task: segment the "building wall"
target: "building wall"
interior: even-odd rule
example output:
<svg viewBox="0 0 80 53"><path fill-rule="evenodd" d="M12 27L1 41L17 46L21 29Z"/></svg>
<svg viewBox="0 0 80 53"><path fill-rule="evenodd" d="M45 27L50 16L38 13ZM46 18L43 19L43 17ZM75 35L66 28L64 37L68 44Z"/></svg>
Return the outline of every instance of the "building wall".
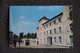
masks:
<svg viewBox="0 0 80 53"><path fill-rule="evenodd" d="M39 41L37 38L33 39L32 38L26 39L28 38L24 38L20 40L22 40L22 43L21 41L20 46L28 46L26 44L26 40L30 40L29 45L38 45L37 42L38 41ZM17 41L17 46L19 46L18 42Z"/></svg>
<svg viewBox="0 0 80 53"><path fill-rule="evenodd" d="M39 27L37 30L37 38L39 38L39 43L42 44L49 44L50 42L50 37L52 37L52 45L70 45L71 41L70 43L70 35L74 35L73 34L72 32L71 34L70 25L72 22L73 21L68 19L70 11L69 8L69 6L64 6L64 9L63 14L52 20L48 22L43 25L41 25L45 22L47 22L43 19L41 22L40 20ZM56 29L56 33L54 33L54 27ZM61 22L58 21L59 18L61 18ZM59 27L61 27L61 32L59 31ZM56 24L54 24L54 20L56 20ZM52 30L52 32L50 35L50 30ZM56 43L55 41L54 37L55 38L56 36ZM61 36L61 43L60 41L59 37L60 38ZM48 27L46 26L48 23ZM51 22L51 27L50 25ZM48 30L48 35L47 33ZM45 27L44 28L44 26L45 26Z"/></svg>

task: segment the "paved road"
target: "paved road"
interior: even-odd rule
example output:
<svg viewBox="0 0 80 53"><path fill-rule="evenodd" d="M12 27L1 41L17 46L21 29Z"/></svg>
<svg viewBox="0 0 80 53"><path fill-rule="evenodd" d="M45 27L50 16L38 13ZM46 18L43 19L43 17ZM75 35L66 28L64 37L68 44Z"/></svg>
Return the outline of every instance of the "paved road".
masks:
<svg viewBox="0 0 80 53"><path fill-rule="evenodd" d="M63 46L65 47L62 46L57 46L45 45L30 45L28 46L22 46L19 48L70 48L68 47ZM18 47L17 46L17 48L18 48Z"/></svg>

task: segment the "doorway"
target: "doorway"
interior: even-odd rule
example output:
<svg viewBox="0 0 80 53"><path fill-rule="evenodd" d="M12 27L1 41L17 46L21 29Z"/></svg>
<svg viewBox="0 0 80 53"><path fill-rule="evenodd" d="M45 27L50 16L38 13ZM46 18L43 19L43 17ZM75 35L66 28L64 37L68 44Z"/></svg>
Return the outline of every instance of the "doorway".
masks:
<svg viewBox="0 0 80 53"><path fill-rule="evenodd" d="M30 40L26 40L26 45L30 45Z"/></svg>
<svg viewBox="0 0 80 53"><path fill-rule="evenodd" d="M37 46L39 43L39 41L37 41Z"/></svg>
<svg viewBox="0 0 80 53"><path fill-rule="evenodd" d="M50 45L52 45L52 37L48 37L47 39L47 43Z"/></svg>
<svg viewBox="0 0 80 53"><path fill-rule="evenodd" d="M50 37L50 45L52 45L52 37Z"/></svg>

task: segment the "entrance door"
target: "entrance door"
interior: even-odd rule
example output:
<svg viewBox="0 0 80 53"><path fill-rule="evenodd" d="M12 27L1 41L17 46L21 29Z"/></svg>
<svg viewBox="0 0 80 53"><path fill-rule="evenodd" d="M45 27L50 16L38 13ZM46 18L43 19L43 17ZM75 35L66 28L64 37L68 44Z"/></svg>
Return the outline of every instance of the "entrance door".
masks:
<svg viewBox="0 0 80 53"><path fill-rule="evenodd" d="M39 41L37 41L37 46L39 43Z"/></svg>
<svg viewBox="0 0 80 53"><path fill-rule="evenodd" d="M52 37L50 37L50 45L52 45Z"/></svg>
<svg viewBox="0 0 80 53"><path fill-rule="evenodd" d="M30 45L30 40L26 40L26 45Z"/></svg>

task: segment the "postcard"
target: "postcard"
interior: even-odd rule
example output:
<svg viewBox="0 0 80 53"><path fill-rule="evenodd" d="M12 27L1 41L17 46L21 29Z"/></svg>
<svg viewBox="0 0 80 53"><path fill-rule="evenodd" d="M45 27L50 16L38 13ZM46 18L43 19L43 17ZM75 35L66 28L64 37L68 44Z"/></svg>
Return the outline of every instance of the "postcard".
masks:
<svg viewBox="0 0 80 53"><path fill-rule="evenodd" d="M72 13L73 7L72 5L60 6L56 6L56 5L54 6L10 6L9 9L9 16L10 20L8 21L10 21L9 30L9 47L12 48L73 48L74 44L73 43L73 17Z"/></svg>

